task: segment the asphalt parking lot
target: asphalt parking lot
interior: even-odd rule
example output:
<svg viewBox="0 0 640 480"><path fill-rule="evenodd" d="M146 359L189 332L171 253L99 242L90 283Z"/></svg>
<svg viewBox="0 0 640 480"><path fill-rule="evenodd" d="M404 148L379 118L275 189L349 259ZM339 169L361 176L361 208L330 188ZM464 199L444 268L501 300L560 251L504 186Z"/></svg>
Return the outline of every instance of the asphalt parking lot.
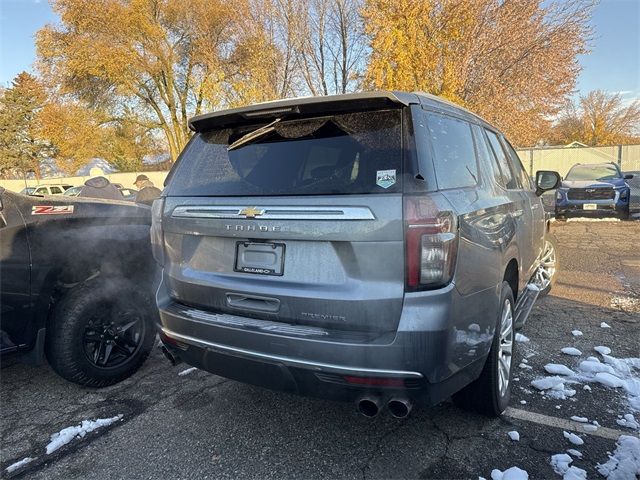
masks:
<svg viewBox="0 0 640 480"><path fill-rule="evenodd" d="M226 380L197 370L180 376L189 366L171 367L157 349L138 374L123 383L101 390L84 389L59 379L48 366L36 368L20 364L4 364L1 373L1 463L3 476L39 479L142 478L467 478L490 477L493 469L504 470L513 466L526 470L531 478L559 478L550 465L551 456L575 448L583 454L571 464L586 470L588 478L601 478L596 466L606 462L620 434L637 436L640 431L618 424L619 416L631 412L625 392L596 383L575 384L575 395L562 399L543 394L531 386L531 380L545 376L544 366L552 362L573 368L588 356L597 355L594 346L608 346L616 358L640 357L640 221L630 222L579 222L557 223L552 227L559 241L561 273L550 297L539 300L522 332L530 340L519 344L514 379L511 408L502 419L489 419L464 412L447 403L431 409L415 409L406 420L396 420L384 412L372 421L356 414L354 406L280 394ZM84 420L119 416L123 419L72 441L48 456L44 450L52 434ZM571 416L585 417L601 425L595 432L583 432L578 423L570 421ZM9 474L4 468L28 456L34 460ZM577 433L585 443L576 447L565 438L564 431ZM578 358L563 354L562 347L575 347L583 353ZM519 441L510 440L509 431L518 431ZM574 337L574 329L583 333Z"/></svg>

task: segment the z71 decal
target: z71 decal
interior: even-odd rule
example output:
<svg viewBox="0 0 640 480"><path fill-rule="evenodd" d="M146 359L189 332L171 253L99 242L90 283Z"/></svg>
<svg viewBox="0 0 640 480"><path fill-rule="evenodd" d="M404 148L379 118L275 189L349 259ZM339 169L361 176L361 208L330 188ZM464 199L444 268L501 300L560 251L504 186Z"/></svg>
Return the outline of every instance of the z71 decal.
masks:
<svg viewBox="0 0 640 480"><path fill-rule="evenodd" d="M32 215L47 215L68 214L72 214L74 211L74 205L56 205L52 206L42 205L32 206Z"/></svg>

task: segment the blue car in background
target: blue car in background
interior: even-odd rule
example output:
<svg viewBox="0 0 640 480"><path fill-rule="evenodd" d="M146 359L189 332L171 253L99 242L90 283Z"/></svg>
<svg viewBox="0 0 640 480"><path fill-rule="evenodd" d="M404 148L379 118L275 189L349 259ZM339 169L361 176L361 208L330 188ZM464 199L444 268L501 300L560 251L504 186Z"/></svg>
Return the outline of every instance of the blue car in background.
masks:
<svg viewBox="0 0 640 480"><path fill-rule="evenodd" d="M555 201L555 214L557 219L561 220L569 216L609 217L614 216L624 219L628 219L630 215L630 186L624 181L635 177L630 174L624 175L614 162L595 164L576 164L569 171L556 192Z"/></svg>

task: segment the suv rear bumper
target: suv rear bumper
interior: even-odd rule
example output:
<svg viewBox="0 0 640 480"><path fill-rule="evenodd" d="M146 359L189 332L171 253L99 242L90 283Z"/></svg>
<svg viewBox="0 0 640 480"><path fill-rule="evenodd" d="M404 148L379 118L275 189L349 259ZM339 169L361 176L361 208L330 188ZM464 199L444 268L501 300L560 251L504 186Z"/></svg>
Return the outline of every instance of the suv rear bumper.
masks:
<svg viewBox="0 0 640 480"><path fill-rule="evenodd" d="M466 306L467 297L460 297L454 285L436 291L407 294L398 331L377 335L330 331L315 327L293 326L231 315L220 315L159 298L161 339L170 351L190 365L227 378L276 390L334 400L354 401L368 391L387 396L402 394L422 403L433 404L441 402L478 376L491 343L493 332L480 336L478 341L464 343L469 336L461 335L453 324L459 304L462 311L483 315L478 305L492 306L493 290L483 292L484 301L474 294L470 300L476 309Z"/></svg>

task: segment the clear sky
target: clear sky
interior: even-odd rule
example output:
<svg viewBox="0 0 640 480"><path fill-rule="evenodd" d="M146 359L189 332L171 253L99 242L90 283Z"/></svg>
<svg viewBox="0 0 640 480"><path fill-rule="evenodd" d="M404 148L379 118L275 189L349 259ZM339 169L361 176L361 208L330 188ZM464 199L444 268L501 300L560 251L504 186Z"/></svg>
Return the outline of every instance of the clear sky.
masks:
<svg viewBox="0 0 640 480"><path fill-rule="evenodd" d="M577 88L581 93L598 88L613 92L621 92L626 100L640 98L640 0L601 0L600 4L596 7L592 21L595 28L595 37L592 47L592 53L581 57L580 62L584 68L579 78ZM0 0L0 85L6 86L16 74L23 70L31 70L35 58L34 35L37 30L46 24L57 20L46 0Z"/></svg>

